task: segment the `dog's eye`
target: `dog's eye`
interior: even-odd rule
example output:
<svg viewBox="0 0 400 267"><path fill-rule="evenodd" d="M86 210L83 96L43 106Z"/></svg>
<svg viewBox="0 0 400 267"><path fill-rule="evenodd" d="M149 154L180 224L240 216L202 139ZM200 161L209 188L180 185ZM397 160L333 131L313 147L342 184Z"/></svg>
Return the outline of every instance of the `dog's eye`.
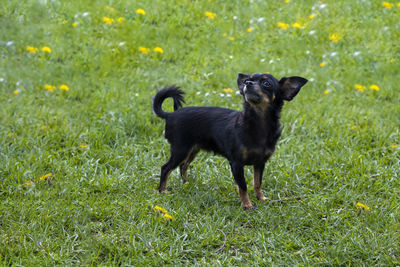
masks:
<svg viewBox="0 0 400 267"><path fill-rule="evenodd" d="M264 82L262 83L264 87L269 88L273 87L272 86L272 85L268 80L264 80L266 81L262 81Z"/></svg>

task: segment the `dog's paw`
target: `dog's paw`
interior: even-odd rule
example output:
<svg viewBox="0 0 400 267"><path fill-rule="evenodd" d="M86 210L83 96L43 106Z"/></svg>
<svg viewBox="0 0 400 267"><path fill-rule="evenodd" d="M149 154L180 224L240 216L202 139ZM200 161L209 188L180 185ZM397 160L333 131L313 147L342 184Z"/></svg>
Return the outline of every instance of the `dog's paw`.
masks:
<svg viewBox="0 0 400 267"><path fill-rule="evenodd" d="M257 196L257 199L264 202L265 201L269 201L269 198L268 198L263 195L259 196Z"/></svg>
<svg viewBox="0 0 400 267"><path fill-rule="evenodd" d="M257 199L261 201L268 201L269 199L263 195L263 194L261 190L256 191L258 190L255 190L255 194Z"/></svg>
<svg viewBox="0 0 400 267"><path fill-rule="evenodd" d="M254 209L254 208L251 202L248 202L250 203L242 204L243 211L244 210L250 210Z"/></svg>

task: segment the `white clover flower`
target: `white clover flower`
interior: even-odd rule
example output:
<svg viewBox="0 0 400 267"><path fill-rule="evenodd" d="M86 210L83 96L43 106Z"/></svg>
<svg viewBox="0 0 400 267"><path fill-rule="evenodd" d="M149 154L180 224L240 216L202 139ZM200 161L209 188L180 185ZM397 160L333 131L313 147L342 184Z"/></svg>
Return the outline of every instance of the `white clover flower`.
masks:
<svg viewBox="0 0 400 267"><path fill-rule="evenodd" d="M324 3L319 5L319 9L323 9L327 7L327 4Z"/></svg>

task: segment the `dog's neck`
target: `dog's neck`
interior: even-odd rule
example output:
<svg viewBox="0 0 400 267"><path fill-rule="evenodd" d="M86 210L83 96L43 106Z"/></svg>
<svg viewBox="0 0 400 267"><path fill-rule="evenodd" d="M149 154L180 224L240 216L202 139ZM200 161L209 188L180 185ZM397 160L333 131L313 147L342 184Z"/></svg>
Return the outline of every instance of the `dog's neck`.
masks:
<svg viewBox="0 0 400 267"><path fill-rule="evenodd" d="M280 121L281 113L283 105L283 100L279 99L275 99L274 101L270 103L267 107L261 108L255 107L244 101L243 117L243 121L244 131L254 136L256 134L259 138L274 139L278 139L280 135L281 127Z"/></svg>

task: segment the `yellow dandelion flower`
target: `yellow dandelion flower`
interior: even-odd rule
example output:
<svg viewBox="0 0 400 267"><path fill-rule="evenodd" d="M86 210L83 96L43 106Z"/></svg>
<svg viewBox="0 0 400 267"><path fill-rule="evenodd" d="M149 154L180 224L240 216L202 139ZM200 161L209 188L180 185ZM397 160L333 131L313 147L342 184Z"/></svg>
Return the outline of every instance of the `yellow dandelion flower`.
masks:
<svg viewBox="0 0 400 267"><path fill-rule="evenodd" d="M370 89L375 91L379 91L380 89L378 85L374 84L373 84L369 86Z"/></svg>
<svg viewBox="0 0 400 267"><path fill-rule="evenodd" d="M359 208L361 208L365 210L370 210L370 207L366 205L359 202L357 202L356 206Z"/></svg>
<svg viewBox="0 0 400 267"><path fill-rule="evenodd" d="M154 50L153 51L157 53L164 53L164 50L160 47L156 47L152 49Z"/></svg>
<svg viewBox="0 0 400 267"><path fill-rule="evenodd" d="M315 17L314 13L313 15L312 13L310 16L309 14L309 19L314 19Z"/></svg>
<svg viewBox="0 0 400 267"><path fill-rule="evenodd" d="M175 221L174 217L166 213L163 215L164 220L165 219L168 219L173 221L174 219Z"/></svg>
<svg viewBox="0 0 400 267"><path fill-rule="evenodd" d="M329 36L329 40L335 43L339 42L342 38L339 34L333 33L335 34L330 34Z"/></svg>
<svg viewBox="0 0 400 267"><path fill-rule="evenodd" d="M146 54L148 54L150 51L150 49L145 47L140 46L138 49L141 53Z"/></svg>
<svg viewBox="0 0 400 267"><path fill-rule="evenodd" d="M18 93L19 95L20 91L21 90L17 89L13 91L13 94L17 95Z"/></svg>
<svg viewBox="0 0 400 267"><path fill-rule="evenodd" d="M84 144L81 144L80 147L81 148L83 149L88 148L88 145Z"/></svg>
<svg viewBox="0 0 400 267"><path fill-rule="evenodd" d="M233 93L233 90L230 88L226 88L222 90L226 93Z"/></svg>
<svg viewBox="0 0 400 267"><path fill-rule="evenodd" d="M44 175L39 178L39 181L42 181L52 177L54 175L52 173L48 173Z"/></svg>
<svg viewBox="0 0 400 267"><path fill-rule="evenodd" d="M320 65L320 67L323 67L327 64L325 62L321 62Z"/></svg>
<svg viewBox="0 0 400 267"><path fill-rule="evenodd" d="M38 52L38 48L31 46L27 46L26 49L29 53L34 54Z"/></svg>
<svg viewBox="0 0 400 267"><path fill-rule="evenodd" d="M328 90L324 90L324 94L329 94L331 92Z"/></svg>
<svg viewBox="0 0 400 267"><path fill-rule="evenodd" d="M382 2L382 6L386 8L386 9L390 9L393 8L394 4L389 2Z"/></svg>
<svg viewBox="0 0 400 267"><path fill-rule="evenodd" d="M77 27L78 24L75 22L73 23L72 24L72 25L74 28Z"/></svg>
<svg viewBox="0 0 400 267"><path fill-rule="evenodd" d="M236 40L235 39L233 36L229 36L228 39L232 41Z"/></svg>
<svg viewBox="0 0 400 267"><path fill-rule="evenodd" d="M25 182L26 187L27 186L31 186L35 184L31 181L29 181Z"/></svg>
<svg viewBox="0 0 400 267"><path fill-rule="evenodd" d="M123 17L119 17L118 19L117 17L117 21L120 23L122 23L125 19Z"/></svg>
<svg viewBox="0 0 400 267"><path fill-rule="evenodd" d="M153 209L156 211L161 211L163 213L167 213L167 210L157 205L156 206L155 205Z"/></svg>
<svg viewBox="0 0 400 267"><path fill-rule="evenodd" d="M50 92L53 92L56 88L57 87L47 84L45 84L44 87L44 89Z"/></svg>
<svg viewBox="0 0 400 267"><path fill-rule="evenodd" d="M253 28L249 28L248 27L247 32L249 32L249 33L253 31Z"/></svg>
<svg viewBox="0 0 400 267"><path fill-rule="evenodd" d="M210 12L208 11L204 13L206 17L210 19L214 19L216 17L216 13Z"/></svg>
<svg viewBox="0 0 400 267"><path fill-rule="evenodd" d="M301 29L303 28L303 25L298 22L296 22L292 25L294 28Z"/></svg>
<svg viewBox="0 0 400 267"><path fill-rule="evenodd" d="M398 148L398 145L396 144L391 144L390 148L394 149Z"/></svg>
<svg viewBox="0 0 400 267"><path fill-rule="evenodd" d="M47 47L49 46L45 46L41 48L41 51L47 53L51 53L52 52L51 48Z"/></svg>
<svg viewBox="0 0 400 267"><path fill-rule="evenodd" d="M59 89L66 91L69 91L70 90L68 86L64 84L63 84L59 86Z"/></svg>
<svg viewBox="0 0 400 267"><path fill-rule="evenodd" d="M289 3L291 1L289 0L285 0L285 3Z"/></svg>
<svg viewBox="0 0 400 267"><path fill-rule="evenodd" d="M112 25L110 24L114 23L114 19L107 17L103 17L102 19L104 23L108 24L106 25Z"/></svg>
<svg viewBox="0 0 400 267"><path fill-rule="evenodd" d="M366 88L365 86L358 84L357 83L354 87L357 91L362 92L364 92Z"/></svg>
<svg viewBox="0 0 400 267"><path fill-rule="evenodd" d="M281 22L279 22L278 25L278 27L284 30L286 30L289 26L289 24Z"/></svg>
<svg viewBox="0 0 400 267"><path fill-rule="evenodd" d="M399 3L398 1L397 6L400 7L400 2Z"/></svg>
<svg viewBox="0 0 400 267"><path fill-rule="evenodd" d="M136 10L136 13L142 15L146 15L146 14L145 10L144 10L140 8Z"/></svg>

